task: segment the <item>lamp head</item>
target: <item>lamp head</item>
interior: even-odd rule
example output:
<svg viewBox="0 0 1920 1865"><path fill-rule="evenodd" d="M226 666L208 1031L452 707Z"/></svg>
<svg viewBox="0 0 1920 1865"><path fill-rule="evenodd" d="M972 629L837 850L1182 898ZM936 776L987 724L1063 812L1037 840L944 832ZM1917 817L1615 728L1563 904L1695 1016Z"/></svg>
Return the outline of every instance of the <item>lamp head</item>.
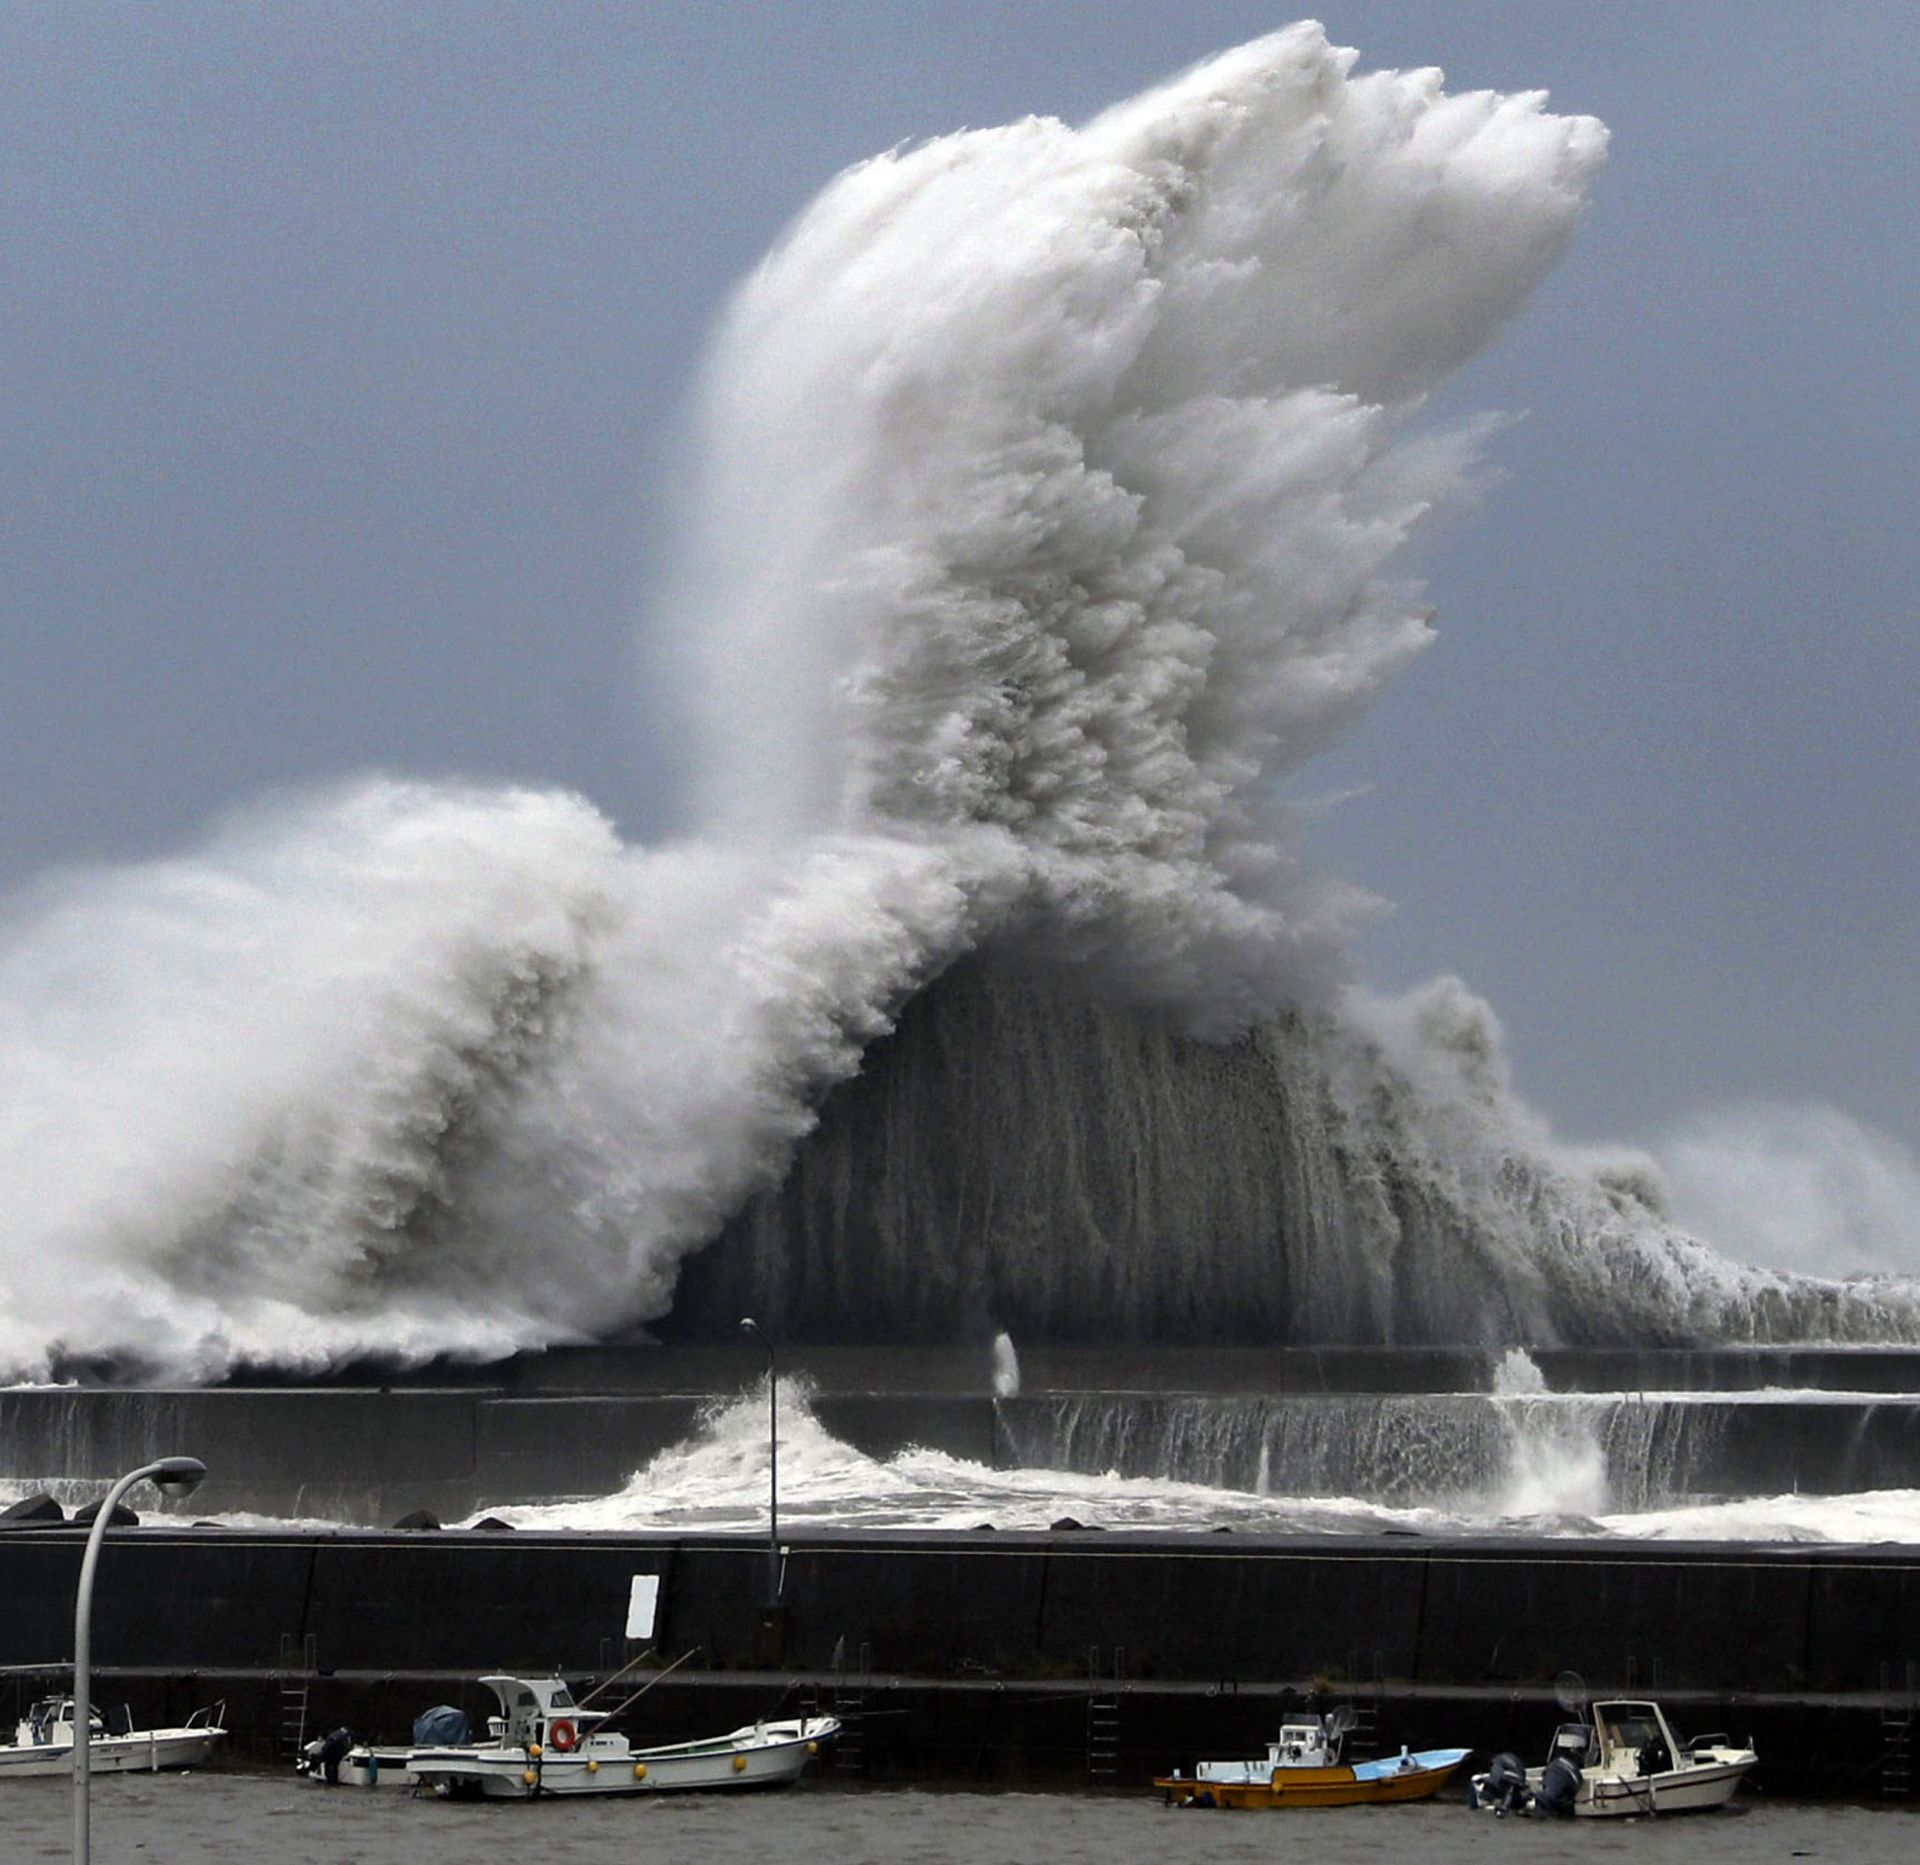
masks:
<svg viewBox="0 0 1920 1865"><path fill-rule="evenodd" d="M743 1317L739 1324L742 1334L757 1343L767 1358L770 1375L776 1363L775 1345L754 1317Z"/></svg>
<svg viewBox="0 0 1920 1865"><path fill-rule="evenodd" d="M151 1474L151 1479L158 1488L169 1495L184 1496L192 1492L206 1475L206 1467L201 1460L183 1455L159 1459Z"/></svg>

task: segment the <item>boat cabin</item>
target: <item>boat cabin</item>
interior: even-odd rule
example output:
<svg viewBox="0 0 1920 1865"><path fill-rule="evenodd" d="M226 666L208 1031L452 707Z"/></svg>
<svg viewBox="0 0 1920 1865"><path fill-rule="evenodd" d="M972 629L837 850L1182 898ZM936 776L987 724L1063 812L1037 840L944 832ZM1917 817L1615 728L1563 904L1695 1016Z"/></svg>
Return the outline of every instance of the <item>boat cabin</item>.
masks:
<svg viewBox="0 0 1920 1865"><path fill-rule="evenodd" d="M1337 1765L1340 1737L1332 1733L1320 1717L1311 1717L1282 1724L1276 1741L1268 1745L1269 1762L1276 1767L1323 1767Z"/></svg>
<svg viewBox="0 0 1920 1865"><path fill-rule="evenodd" d="M1318 1716L1297 1716L1282 1724L1277 1739L1267 1745L1266 1761L1198 1761L1194 1778L1200 1782L1238 1784L1269 1779L1276 1770L1337 1768L1345 1723L1334 1726Z"/></svg>
<svg viewBox="0 0 1920 1865"><path fill-rule="evenodd" d="M490 1688L501 1706L501 1714L488 1717L489 1734L495 1742L519 1748L530 1743L547 1743L552 1725L566 1722L568 1737L606 1719L604 1712L579 1710L566 1682L562 1678L531 1679L499 1674L481 1677L480 1682Z"/></svg>

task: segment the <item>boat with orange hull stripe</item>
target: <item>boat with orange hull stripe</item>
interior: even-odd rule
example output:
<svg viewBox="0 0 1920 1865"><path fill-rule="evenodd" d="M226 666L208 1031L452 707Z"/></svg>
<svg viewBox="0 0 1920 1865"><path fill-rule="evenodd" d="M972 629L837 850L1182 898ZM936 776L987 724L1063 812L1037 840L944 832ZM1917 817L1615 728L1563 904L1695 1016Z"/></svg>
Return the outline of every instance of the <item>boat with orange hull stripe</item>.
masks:
<svg viewBox="0 0 1920 1865"><path fill-rule="evenodd" d="M1190 1777L1177 1772L1154 1781L1173 1805L1237 1810L1382 1804L1425 1800L1436 1794L1470 1752L1466 1749L1402 1750L1395 1756L1347 1764L1340 1759L1340 1745L1351 1723L1351 1712L1337 1710L1331 1718L1300 1718L1284 1723L1264 1758L1241 1761L1200 1761Z"/></svg>

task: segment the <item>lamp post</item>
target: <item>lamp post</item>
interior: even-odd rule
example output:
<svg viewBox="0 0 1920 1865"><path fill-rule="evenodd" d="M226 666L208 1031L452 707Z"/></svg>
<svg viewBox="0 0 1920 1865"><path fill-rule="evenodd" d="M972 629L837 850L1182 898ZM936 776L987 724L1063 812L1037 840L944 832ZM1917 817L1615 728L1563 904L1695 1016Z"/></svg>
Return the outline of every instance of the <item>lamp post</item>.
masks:
<svg viewBox="0 0 1920 1865"><path fill-rule="evenodd" d="M150 1478L164 1493L183 1495L191 1492L206 1474L206 1466L196 1458L178 1456L159 1459L122 1476L109 1490L94 1518L81 1565L75 1608L73 1712L73 1865L90 1865L90 1745L91 1741L90 1644L92 1591L99 1553L115 1507L134 1484Z"/></svg>
<svg viewBox="0 0 1920 1865"><path fill-rule="evenodd" d="M781 1598L779 1549L777 1518L777 1365L773 1345L752 1316L740 1321L741 1331L758 1342L766 1354L769 1386L769 1532L767 1606L770 1612L778 1612Z"/></svg>

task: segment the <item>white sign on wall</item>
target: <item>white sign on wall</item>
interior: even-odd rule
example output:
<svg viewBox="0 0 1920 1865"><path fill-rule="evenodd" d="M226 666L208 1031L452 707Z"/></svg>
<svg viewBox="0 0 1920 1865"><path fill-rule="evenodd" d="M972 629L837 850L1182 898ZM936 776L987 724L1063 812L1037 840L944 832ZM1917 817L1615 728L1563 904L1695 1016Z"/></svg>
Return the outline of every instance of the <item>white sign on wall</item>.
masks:
<svg viewBox="0 0 1920 1865"><path fill-rule="evenodd" d="M657 1616L660 1577L656 1574L636 1574L632 1577L625 1635L629 1640L651 1640L654 1635Z"/></svg>

